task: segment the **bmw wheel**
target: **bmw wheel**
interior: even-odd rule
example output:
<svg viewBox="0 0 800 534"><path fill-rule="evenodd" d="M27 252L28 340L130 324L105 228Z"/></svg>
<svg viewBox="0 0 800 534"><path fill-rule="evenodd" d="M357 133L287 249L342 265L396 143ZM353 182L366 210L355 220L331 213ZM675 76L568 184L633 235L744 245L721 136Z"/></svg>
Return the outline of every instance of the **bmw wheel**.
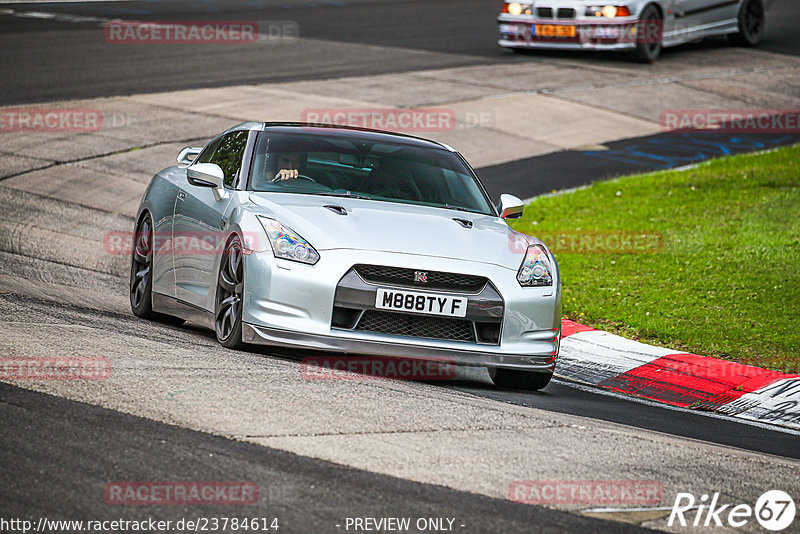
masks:
<svg viewBox="0 0 800 534"><path fill-rule="evenodd" d="M239 236L235 234L228 243L223 254L219 272L215 303L215 328L217 339L223 346L233 349L242 349L245 345L242 341L242 319L244 276L244 261L242 245Z"/></svg>
<svg viewBox="0 0 800 534"><path fill-rule="evenodd" d="M495 368L492 379L496 386L504 389L539 390L548 385L552 377L552 373L529 371L522 371L500 368Z"/></svg>
<svg viewBox="0 0 800 534"><path fill-rule="evenodd" d="M663 19L660 11L656 6L650 5L643 11L637 26L636 43L636 47L633 53L635 60L641 63L652 63L656 61L660 55L662 49L663 33Z"/></svg>
<svg viewBox="0 0 800 534"><path fill-rule="evenodd" d="M730 41L737 45L751 47L756 46L761 40L763 36L765 24L765 12L762 0L745 0L740 8L738 16L738 32L729 36Z"/></svg>

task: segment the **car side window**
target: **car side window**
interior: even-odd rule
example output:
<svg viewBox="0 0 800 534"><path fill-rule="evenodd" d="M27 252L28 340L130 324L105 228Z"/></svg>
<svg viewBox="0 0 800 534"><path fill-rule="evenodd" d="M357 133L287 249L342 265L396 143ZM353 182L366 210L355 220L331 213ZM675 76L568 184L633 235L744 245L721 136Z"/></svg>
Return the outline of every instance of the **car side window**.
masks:
<svg viewBox="0 0 800 534"><path fill-rule="evenodd" d="M208 145L195 160L196 163L209 163L214 153L222 140L222 136Z"/></svg>
<svg viewBox="0 0 800 534"><path fill-rule="evenodd" d="M235 131L220 138L219 143L216 147L208 162L217 164L224 171L224 183L226 187L232 187L240 170L249 132L247 131Z"/></svg>

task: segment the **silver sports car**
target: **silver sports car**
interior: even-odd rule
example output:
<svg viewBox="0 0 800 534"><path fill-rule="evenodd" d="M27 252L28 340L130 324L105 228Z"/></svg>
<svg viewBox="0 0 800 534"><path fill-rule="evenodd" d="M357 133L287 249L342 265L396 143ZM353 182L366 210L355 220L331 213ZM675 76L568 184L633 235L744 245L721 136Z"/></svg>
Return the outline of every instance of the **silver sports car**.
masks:
<svg viewBox="0 0 800 534"><path fill-rule="evenodd" d="M766 10L774 0L612 0L605 2L590 0L527 0L505 2L498 18L500 46L517 50L531 48L585 50L627 50L632 52L637 60L648 63L656 61L663 47L670 47L712 36L727 35L737 45L756 46L763 36Z"/></svg>
<svg viewBox="0 0 800 534"><path fill-rule="evenodd" d="M524 203L510 195L502 195L496 208L472 169L460 154L444 144L409 136L361 129L290 123L250 123L230 128L201 149L187 147L178 155L179 164L155 174L137 211L130 281L130 300L134 315L171 322L189 320L214 329L219 343L232 349L257 344L331 351L344 354L395 357L487 367L499 386L540 389L550 381L558 356L561 312L559 270L553 255L541 241L512 230L503 219L521 217Z"/></svg>

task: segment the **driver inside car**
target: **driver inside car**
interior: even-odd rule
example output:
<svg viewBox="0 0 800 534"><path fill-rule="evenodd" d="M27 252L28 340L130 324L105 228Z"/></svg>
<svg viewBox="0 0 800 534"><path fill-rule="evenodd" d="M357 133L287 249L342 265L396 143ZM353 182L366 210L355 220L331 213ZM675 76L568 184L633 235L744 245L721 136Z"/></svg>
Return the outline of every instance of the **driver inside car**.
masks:
<svg viewBox="0 0 800 534"><path fill-rule="evenodd" d="M306 162L305 154L297 153L279 153L277 160L279 170L272 181L277 182L294 179L303 174Z"/></svg>

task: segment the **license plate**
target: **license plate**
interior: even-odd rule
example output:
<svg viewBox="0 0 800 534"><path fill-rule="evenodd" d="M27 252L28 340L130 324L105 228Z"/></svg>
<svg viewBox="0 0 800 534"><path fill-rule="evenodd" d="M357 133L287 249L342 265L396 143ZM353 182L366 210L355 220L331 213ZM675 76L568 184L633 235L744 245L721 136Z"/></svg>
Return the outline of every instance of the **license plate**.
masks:
<svg viewBox="0 0 800 534"><path fill-rule="evenodd" d="M577 35L575 26L559 25L537 25L532 26L535 30L535 35L541 37L561 37L565 38L574 37Z"/></svg>
<svg viewBox="0 0 800 534"><path fill-rule="evenodd" d="M468 298L399 290L392 290L380 288L377 290L375 308L395 311L456 317L466 317Z"/></svg>

